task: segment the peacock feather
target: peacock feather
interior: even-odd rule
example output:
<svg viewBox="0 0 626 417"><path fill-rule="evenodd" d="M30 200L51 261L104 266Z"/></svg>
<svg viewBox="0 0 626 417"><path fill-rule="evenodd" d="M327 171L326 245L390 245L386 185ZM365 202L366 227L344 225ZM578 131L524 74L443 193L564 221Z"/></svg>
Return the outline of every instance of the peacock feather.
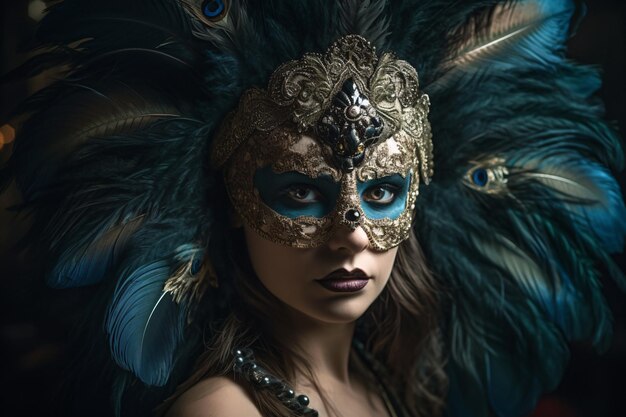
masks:
<svg viewBox="0 0 626 417"><path fill-rule="evenodd" d="M597 72L565 59L564 50L575 5L571 0L505 2L488 11L489 23L477 29L474 24L458 30L465 37L441 64L440 75L425 87L431 96L433 135L436 139L434 180L420 191L416 226L435 273L451 288L446 328L450 349L450 416L523 416L529 414L542 393L556 388L568 360L567 341L589 339L599 350L606 349L611 332L611 317L601 293L597 264L609 265L623 289L624 281L607 254L622 250L626 231L626 211L619 188L611 173L622 169L622 153L617 135L602 118L602 107L593 96L600 84Z"/></svg>

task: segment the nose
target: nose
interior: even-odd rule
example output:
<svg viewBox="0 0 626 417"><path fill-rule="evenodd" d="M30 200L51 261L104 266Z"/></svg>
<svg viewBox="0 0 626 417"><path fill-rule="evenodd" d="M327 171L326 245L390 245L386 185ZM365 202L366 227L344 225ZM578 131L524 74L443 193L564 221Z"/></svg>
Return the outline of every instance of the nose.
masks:
<svg viewBox="0 0 626 417"><path fill-rule="evenodd" d="M353 230L344 225L339 225L334 232L326 245L333 251L342 251L355 254L364 251L369 245L369 239L363 228L360 226Z"/></svg>

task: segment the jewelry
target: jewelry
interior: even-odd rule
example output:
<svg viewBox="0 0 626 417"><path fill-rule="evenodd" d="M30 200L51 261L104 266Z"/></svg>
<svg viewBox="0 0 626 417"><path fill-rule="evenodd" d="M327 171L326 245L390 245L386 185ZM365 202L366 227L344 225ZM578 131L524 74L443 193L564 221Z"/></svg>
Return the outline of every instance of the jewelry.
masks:
<svg viewBox="0 0 626 417"><path fill-rule="evenodd" d="M310 400L306 395L296 395L295 391L287 384L283 381L277 378L256 363L251 349L236 349L232 351L235 357L233 369L237 374L242 376L256 388L269 390L289 409L299 416L312 417L317 417L319 412L308 407Z"/></svg>

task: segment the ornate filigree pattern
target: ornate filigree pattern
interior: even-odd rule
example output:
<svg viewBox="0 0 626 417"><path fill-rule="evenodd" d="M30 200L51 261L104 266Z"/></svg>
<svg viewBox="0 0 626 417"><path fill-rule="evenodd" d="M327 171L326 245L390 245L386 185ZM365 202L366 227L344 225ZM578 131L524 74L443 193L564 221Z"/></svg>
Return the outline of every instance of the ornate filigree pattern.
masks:
<svg viewBox="0 0 626 417"><path fill-rule="evenodd" d="M219 168L226 164L225 177L227 188L234 205L248 224L264 237L278 243L301 248L308 248L323 244L337 227L364 228L374 249L383 251L397 245L408 236L420 179L427 183L433 174L431 129L427 118L429 110L429 96L420 93L417 73L411 65L388 52L378 59L373 46L359 35L349 35L338 40L323 54L306 54L299 60L290 61L280 66L271 77L267 90L251 89L243 95L236 110L225 119L215 139L211 157L213 166ZM326 175L341 183L339 198L332 212L323 218L303 216L292 219L281 215L264 204L254 186L254 176L257 169L268 166L276 173L295 171L314 178ZM397 219L369 219L364 215L356 183L394 174L411 175L405 209Z"/></svg>
<svg viewBox="0 0 626 417"><path fill-rule="evenodd" d="M245 221L263 237L277 243L300 248L308 248L322 245L340 224L354 230L358 226L363 227L374 249L380 251L394 247L407 238L412 220L415 201L418 193L419 179L416 174L418 167L417 144L406 132L402 132L369 149L363 165L349 173L342 172L331 165L332 156L329 147L309 135L297 133L294 129L280 128L272 133L250 139L250 145L234 155L225 176L227 187L234 205ZM256 170L268 166L276 173L299 172L313 178L325 175L340 183L339 197L332 212L321 218L304 216L293 219L279 214L263 203L254 185L254 177ZM404 211L397 219L368 219L361 206L361 200L357 188L357 183L394 175L412 175ZM358 213L354 218L350 218L349 211Z"/></svg>
<svg viewBox="0 0 626 417"><path fill-rule="evenodd" d="M420 93L417 71L405 61L397 60L392 53L386 53L378 60L373 46L365 39L357 35L348 35L335 42L325 54L305 54L302 59L284 63L275 71L270 79L267 91L254 88L243 94L238 107L224 122L218 132L212 154L212 163L217 168L221 167L228 159L255 131L268 132L287 123L295 124L299 132L315 129L348 79L352 79L361 95L369 98L369 102L382 120L384 128L380 135L381 141L401 130L405 130L418 141L421 156L425 157L422 161L422 177L427 183L432 167L432 148L430 130L427 118L429 103L427 96Z"/></svg>
<svg viewBox="0 0 626 417"><path fill-rule="evenodd" d="M225 179L230 198L243 219L262 236L269 240L282 244L302 248L316 246L327 239L331 230L332 222L331 218L301 217L293 219L282 216L263 203L254 184L254 175L259 168L271 166L273 171L279 173L296 171L313 178L326 174L338 182L341 178L340 172L327 163L319 142L310 137L285 128L280 128L270 134L259 135L250 140L250 146L245 147L233 156L233 161L225 172Z"/></svg>

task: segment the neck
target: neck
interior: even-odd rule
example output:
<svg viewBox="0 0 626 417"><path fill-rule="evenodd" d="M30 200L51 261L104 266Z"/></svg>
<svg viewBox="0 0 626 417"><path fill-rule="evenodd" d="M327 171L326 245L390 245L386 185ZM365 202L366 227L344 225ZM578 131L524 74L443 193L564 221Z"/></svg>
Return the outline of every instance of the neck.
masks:
<svg viewBox="0 0 626 417"><path fill-rule="evenodd" d="M355 327L355 322L347 323L328 323L317 321L299 312L291 310L285 319L273 328L274 333L285 345L290 347L303 357L312 371L315 378L322 384L333 381L350 384L349 362L350 354ZM306 386L310 384L307 377L298 373L297 377L298 385Z"/></svg>

